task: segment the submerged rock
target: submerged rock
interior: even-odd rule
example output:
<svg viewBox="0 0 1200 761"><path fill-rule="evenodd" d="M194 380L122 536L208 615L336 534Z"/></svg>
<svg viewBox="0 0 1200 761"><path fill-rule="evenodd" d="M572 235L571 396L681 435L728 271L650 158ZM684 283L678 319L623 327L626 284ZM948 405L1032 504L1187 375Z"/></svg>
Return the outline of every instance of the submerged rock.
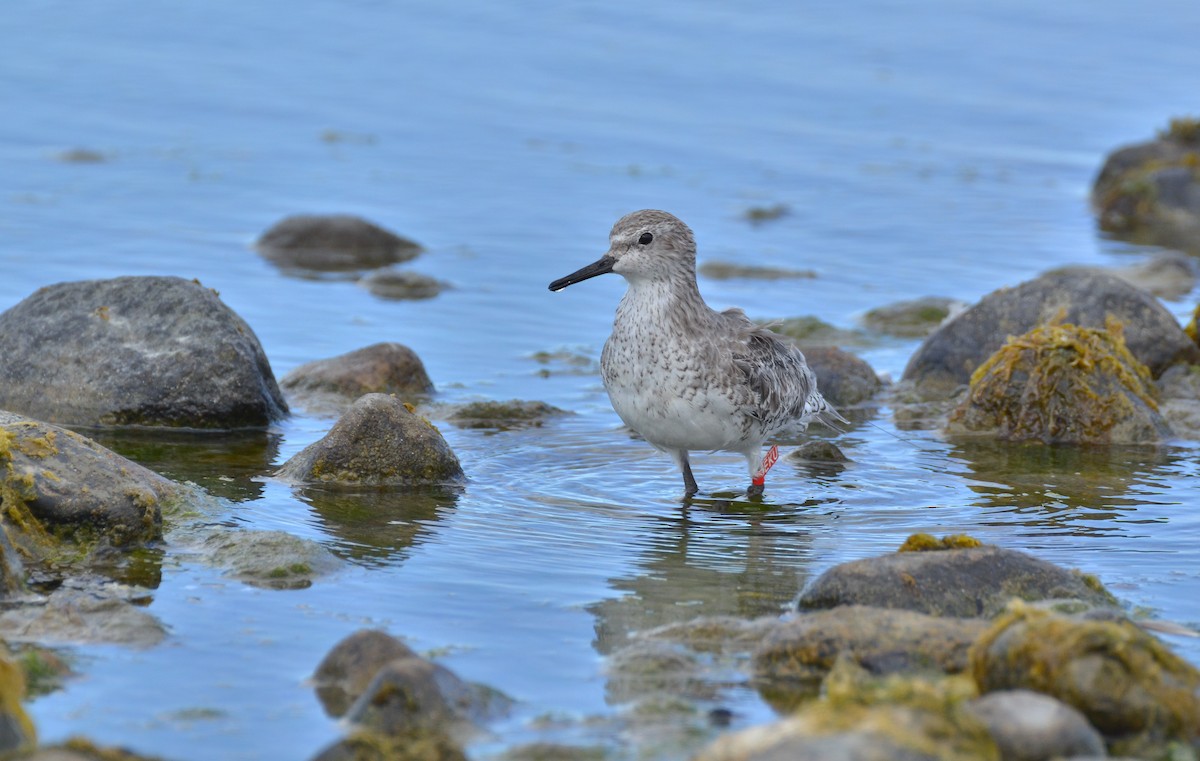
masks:
<svg viewBox="0 0 1200 761"><path fill-rule="evenodd" d="M415 258L422 251L419 245L360 217L333 214L329 215L296 215L287 217L275 224L260 237L255 245L260 254L280 267L335 272L339 272L377 268Z"/></svg>
<svg viewBox="0 0 1200 761"><path fill-rule="evenodd" d="M911 338L927 336L935 330L947 319L965 308L966 304L958 300L942 297L927 296L917 299L903 301L870 310L862 318L863 324L869 329L888 335Z"/></svg>
<svg viewBox="0 0 1200 761"><path fill-rule="evenodd" d="M1127 348L1156 378L1175 362L1200 362L1200 351L1182 330L1172 315L1152 296L1109 274L1069 272L1045 275L1015 287L997 290L955 317L930 335L909 361L902 378L912 383L922 398L947 398L969 383L973 373L1013 335L1022 335L1043 324L1068 323L1082 327L1101 329L1114 320L1122 325Z"/></svg>
<svg viewBox="0 0 1200 761"><path fill-rule="evenodd" d="M1113 606L1117 601L1092 577L1062 569L1050 563L1020 552L979 543L968 536L949 542L950 549L928 535L913 535L897 553L844 563L829 569L805 588L799 599L800 610L824 609L847 605L861 605L917 611L937 616L986 617L998 614L1013 596L1028 601L1060 599L1080 600L1094 606Z"/></svg>
<svg viewBox="0 0 1200 761"><path fill-rule="evenodd" d="M813 270L798 270L755 265L747 265L729 262L713 261L707 261L700 265L698 269L699 274L710 279L719 280L744 279L772 280L791 279L811 279L818 276Z"/></svg>
<svg viewBox="0 0 1200 761"><path fill-rule="evenodd" d="M277 472L277 477L294 484L315 484L365 486L404 486L460 482L465 478L458 460L437 429L425 419L415 414L396 398L385 394L367 394L359 399L337 422L325 437L310 445L287 461Z"/></svg>
<svg viewBox="0 0 1200 761"><path fill-rule="evenodd" d="M860 332L839 328L814 316L802 316L775 320L756 320L759 324L790 340L807 352L811 347L832 346L861 346L870 343L869 338Z"/></svg>
<svg viewBox="0 0 1200 761"><path fill-rule="evenodd" d="M279 385L294 397L294 404L319 411L329 410L340 412L365 394L372 393L394 394L406 399L417 399L434 392L434 386L417 354L407 346L393 342L381 342L337 356L300 365L283 377Z"/></svg>
<svg viewBox="0 0 1200 761"><path fill-rule="evenodd" d="M548 418L569 414L565 411L541 401L508 400L510 401L485 401L468 403L457 408L448 416L449 421L460 428L484 428L506 430L517 428L541 427Z"/></svg>
<svg viewBox="0 0 1200 761"><path fill-rule="evenodd" d="M1092 201L1098 212L1101 229L1132 240L1200 252L1200 119L1181 118L1171 120L1169 127L1154 140L1120 148L1107 158L1095 181L1092 192Z"/></svg>
<svg viewBox="0 0 1200 761"><path fill-rule="evenodd" d="M1046 444L1157 444L1172 433L1157 408L1156 391L1148 370L1129 353L1117 324L1101 331L1067 324L1042 326L1009 341L973 373L968 395L951 414L945 432L953 434L984 434L1011 441L1039 441Z"/></svg>
<svg viewBox="0 0 1200 761"><path fill-rule="evenodd" d="M389 300L422 300L436 297L446 286L440 281L427 275L398 269L389 268L373 271L358 281L359 285L364 286L372 295Z"/></svg>
<svg viewBox="0 0 1200 761"><path fill-rule="evenodd" d="M0 636L9 641L48 644L76 644L91 643L114 644L140 648L155 646L166 637L166 629L156 617L125 599L101 589L85 589L65 586L53 592L42 601L11 608L0 613Z"/></svg>
<svg viewBox="0 0 1200 761"><path fill-rule="evenodd" d="M872 398L882 385L878 377L868 363L856 356L839 348L830 346L815 346L804 349L804 354L809 366L817 377L817 385L825 399L836 407L848 407L862 403Z"/></svg>
<svg viewBox="0 0 1200 761"><path fill-rule="evenodd" d="M1162 643L1119 614L1069 617L1015 602L975 644L970 653L972 673L981 690L1030 689L1056 698L1079 710L1104 736L1112 752L1145 757L1162 757L1170 742L1193 744L1200 740L1200 671L1169 651Z"/></svg>
<svg viewBox="0 0 1200 761"><path fill-rule="evenodd" d="M288 412L263 351L249 325L219 300L215 292L195 282L175 277L122 277L113 279L62 283L42 288L0 316L0 407L49 422L77 425L124 425L223 428L263 427Z"/></svg>
<svg viewBox="0 0 1200 761"><path fill-rule="evenodd" d="M754 652L755 681L765 698L779 710L791 710L817 694L821 684L839 658L848 658L870 673L878 675L901 672L957 674L965 671L968 665L968 651L972 643L987 627L986 620L970 618L961 619L932 616L914 611L847 605L834 609L802 614L775 627Z"/></svg>
<svg viewBox="0 0 1200 761"><path fill-rule="evenodd" d="M7 513L3 526L9 540L29 558L40 558L51 549L49 533L68 534L79 540L103 538L114 546L162 538L162 503L178 494L174 483L72 431L0 410L0 499Z"/></svg>
<svg viewBox="0 0 1200 761"><path fill-rule="evenodd" d="M201 547L207 563L226 569L227 574L252 586L276 589L300 589L310 587L314 579L333 573L342 566L342 561L316 542L279 531L238 530L217 532L208 536Z"/></svg>
<svg viewBox="0 0 1200 761"><path fill-rule="evenodd" d="M1104 740L1100 733L1090 725L1084 715L1070 706L1049 696L1028 689L994 691L971 702L970 709L987 727L1005 761L1046 761L1077 756L1106 757Z"/></svg>

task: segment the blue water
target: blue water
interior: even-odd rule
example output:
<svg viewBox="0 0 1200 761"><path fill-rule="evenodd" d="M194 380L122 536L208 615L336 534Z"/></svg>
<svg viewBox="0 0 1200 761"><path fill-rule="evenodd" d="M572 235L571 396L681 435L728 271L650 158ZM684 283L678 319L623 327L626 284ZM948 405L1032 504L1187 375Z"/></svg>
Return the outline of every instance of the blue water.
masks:
<svg viewBox="0 0 1200 761"><path fill-rule="evenodd" d="M890 409L839 441L854 463L839 477L814 478L784 462L773 471L765 510L678 509L679 478L667 460L621 432L595 375L542 370L531 354L562 349L597 355L623 284L607 277L552 295L545 285L602 254L611 222L636 207L666 208L692 224L704 259L816 270L815 281L702 281L709 303L767 317L814 314L846 328L868 309L912 296L941 295L969 301L1062 264L1128 265L1152 252L1098 236L1086 200L1104 153L1194 109L1200 6L1189 0L1152 2L842 3L531 3L437 2L75 3L14 0L0 22L0 309L55 281L167 273L202 280L254 327L279 377L300 363L393 339L421 355L444 400L537 398L578 413L539 429L491 435L439 423L472 480L463 492L377 505L397 530L374 532L273 481L234 491L225 517L248 528L283 529L321 542L348 560L345 570L302 591L255 590L169 549L150 610L171 629L167 643L145 651L89 646L73 649L80 677L30 707L44 741L79 734L176 759L306 758L341 734L304 681L334 642L362 626L384 626L469 679L488 683L520 701L479 753L538 738L598 743L632 756L638 742L614 729L623 707L608 703L603 658L632 631L702 613L770 614L784 609L806 579L835 563L893 549L912 531L962 532L1096 573L1132 607L1183 623L1200 624L1195 449L1185 443L1159 451L1046 456L1038 462L955 446L919 432L920 448L892 439ZM354 212L423 243L428 252L405 266L454 286L430 302L381 301L353 283L289 279L257 256L249 244L280 217L297 212ZM278 463L323 434L332 421L298 414L281 425ZM696 457L701 487L727 491L743 486L740 457ZM857 351L882 374L898 377L917 342L892 338ZM740 726L771 717L751 691L722 691ZM755 227L742 218L747 208L781 204L791 213ZM100 153L100 163L60 161L72 148ZM1172 641L1188 659L1200 662L1195 642ZM548 714L563 718L552 732L533 719ZM1194 300L1167 304L1183 316Z"/></svg>

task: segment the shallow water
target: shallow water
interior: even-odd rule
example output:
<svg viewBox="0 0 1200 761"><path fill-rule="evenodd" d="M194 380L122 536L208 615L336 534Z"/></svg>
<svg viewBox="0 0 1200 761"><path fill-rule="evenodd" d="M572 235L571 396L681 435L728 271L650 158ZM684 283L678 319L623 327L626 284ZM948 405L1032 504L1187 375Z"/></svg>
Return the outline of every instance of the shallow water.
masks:
<svg viewBox="0 0 1200 761"><path fill-rule="evenodd" d="M913 531L962 532L1096 573L1133 608L1200 626L1195 446L1103 451L951 445L926 432L896 432L886 406L837 442L854 462L842 473L808 473L784 460L773 472L764 506L702 501L683 512L671 463L622 431L595 374L532 356L557 349L597 356L623 283L607 277L552 295L545 284L602 254L611 222L632 208L664 207L693 225L705 258L817 271L816 280L701 281L709 303L767 317L813 314L848 329L865 310L911 296L944 295L969 301L1062 264L1128 264L1151 251L1099 237L1087 206L1088 184L1106 152L1194 109L1198 6L1189 0L1145 4L1011 1L977 7L939 0L925 6L879 0L853 4L581 3L550 8L532 4L333 2L158 6L113 0L88 5L20 2L5 9L0 130L0 309L55 281L169 273L203 281L254 326L279 377L300 363L392 339L418 351L445 401L536 398L575 412L540 429L492 433L439 424L471 479L466 488L349 500L290 489L259 476L324 433L332 421L296 414L267 436L121 445L170 476L196 481L226 500L223 521L312 537L349 561L345 571L298 591L253 590L168 548L150 610L171 629L167 643L146 651L86 646L74 650L81 677L30 706L43 741L79 734L174 758L305 758L340 735L304 681L334 642L362 626L384 626L460 673L516 697L519 708L477 747L484 754L533 738L597 743L631 755L636 733L575 719L621 714L601 660L632 631L705 613L765 614L785 610L806 579L835 563L891 550ZM354 212L422 242L429 251L406 266L454 285L430 302L380 301L350 281L287 278L248 248L278 218L296 212ZM740 457L702 454L693 461L702 489L730 494L744 486ZM891 338L858 350L879 372L898 377L917 342ZM772 715L751 691L730 686L713 697L742 726ZM783 218L752 226L746 210L786 204ZM70 149L93 150L102 161L62 161ZM1189 660L1200 663L1196 641L1172 641ZM1182 316L1192 298L1167 305Z"/></svg>

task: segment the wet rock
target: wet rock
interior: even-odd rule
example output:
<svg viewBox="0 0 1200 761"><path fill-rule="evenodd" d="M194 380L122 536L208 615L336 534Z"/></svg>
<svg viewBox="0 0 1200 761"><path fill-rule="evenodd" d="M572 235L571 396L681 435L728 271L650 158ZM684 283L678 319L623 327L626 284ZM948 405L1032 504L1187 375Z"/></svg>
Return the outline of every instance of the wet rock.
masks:
<svg viewBox="0 0 1200 761"><path fill-rule="evenodd" d="M405 399L415 400L433 393L434 386L417 354L407 346L392 342L382 342L330 358L306 363L292 370L281 380L280 385L293 399L294 403L309 410L341 412L366 393L394 394Z"/></svg>
<svg viewBox="0 0 1200 761"><path fill-rule="evenodd" d="M700 664L694 655L661 641L637 640L626 645L611 655L606 666L606 698L610 704L624 704L667 696L677 699L701 700L714 698L715 689L700 677Z"/></svg>
<svg viewBox="0 0 1200 761"><path fill-rule="evenodd" d="M811 347L830 346L862 346L870 343L869 339L860 332L838 328L814 316L803 316L774 320L758 320L757 322L801 347L807 352Z"/></svg>
<svg viewBox="0 0 1200 761"><path fill-rule="evenodd" d="M502 402L498 401L485 401L468 403L457 408L448 417L449 421L461 428L483 428L504 430L542 426L548 418L569 414L565 411L541 401L510 400Z"/></svg>
<svg viewBox="0 0 1200 761"><path fill-rule="evenodd" d="M1094 727L1104 735L1111 752L1142 757L1163 757L1169 742L1195 743L1200 736L1200 672L1130 621L1118 615L1066 616L1015 602L973 646L970 656L972 673L981 690L1029 689L1057 698L1083 713Z"/></svg>
<svg viewBox="0 0 1200 761"><path fill-rule="evenodd" d="M1053 273L1106 273L1114 275L1139 288L1161 298L1172 300L1178 300L1192 291L1196 283L1196 263L1188 255L1178 252L1168 251L1157 254L1145 261L1125 267L1112 268L1077 266L1065 267L1052 270Z"/></svg>
<svg viewBox="0 0 1200 761"><path fill-rule="evenodd" d="M263 531L241 530L212 533L203 543L202 550L206 562L226 570L227 574L251 586L275 589L300 589L310 587L313 580L334 572L342 566L342 562L318 543L280 531Z"/></svg>
<svg viewBox="0 0 1200 761"><path fill-rule="evenodd" d="M863 323L868 329L888 335L911 338L927 336L935 330L949 317L962 311L966 306L965 302L943 297L928 296L917 299L903 301L870 310L863 317Z"/></svg>
<svg viewBox="0 0 1200 761"><path fill-rule="evenodd" d="M834 346L815 346L804 349L804 354L809 366L816 375L818 387L825 399L836 407L847 407L863 403L871 398L882 387L879 379L868 363L854 355Z"/></svg>
<svg viewBox="0 0 1200 761"><path fill-rule="evenodd" d="M1200 119L1172 119L1168 128L1154 140L1120 148L1107 158L1093 185L1092 201L1099 215L1099 224L1102 229L1124 238L1192 251L1200 251Z"/></svg>
<svg viewBox="0 0 1200 761"><path fill-rule="evenodd" d="M348 215L294 215L281 220L264 233L255 244L260 254L280 267L332 272L339 272L377 268L409 260L417 256L421 250L419 245L359 217Z"/></svg>
<svg viewBox="0 0 1200 761"><path fill-rule="evenodd" d="M749 653L772 632L785 624L775 615L750 619L727 615L709 615L682 622L667 624L637 633L639 638L664 641L682 645L693 651L703 653Z"/></svg>
<svg viewBox="0 0 1200 761"><path fill-rule="evenodd" d="M1107 273L1071 273L1047 274L1012 288L997 290L946 323L927 338L908 363L902 379L913 384L922 398L947 398L969 383L973 372L1004 345L1009 336L1020 336L1043 324L1068 323L1082 327L1105 328L1113 319L1123 326L1127 349L1157 377L1178 361L1200 361L1200 350L1191 342L1170 313L1154 297Z"/></svg>
<svg viewBox="0 0 1200 761"><path fill-rule="evenodd" d="M39 747L11 757L11 761L162 761L160 757L144 756L124 748L98 745L83 737L72 737L61 743Z"/></svg>
<svg viewBox="0 0 1200 761"><path fill-rule="evenodd" d="M988 617L998 614L1012 597L1028 600L1075 599L1097 606L1111 606L1117 603L1095 578L1061 568L1021 552L988 545L970 546L979 543L968 537L950 541L951 549L927 535L913 535L897 553L844 563L831 568L806 587L799 599L800 610L824 609L847 605L861 605L917 611L937 616Z"/></svg>
<svg viewBox="0 0 1200 761"><path fill-rule="evenodd" d="M961 674L968 666L968 651L972 643L987 627L985 620L946 618L911 611L848 605L834 609L803 614L774 628L754 652L755 682L766 700L779 710L791 710L817 694L822 682L840 658L848 658L871 674L879 675L900 672Z"/></svg>
<svg viewBox="0 0 1200 761"><path fill-rule="evenodd" d="M783 217L789 213L789 209L787 205L780 203L762 206L754 206L747 208L743 215L745 219L753 224L760 224L769 221L773 221Z"/></svg>
<svg viewBox="0 0 1200 761"><path fill-rule="evenodd" d="M216 293L196 282L174 277L122 277L113 279L62 283L42 288L0 316L0 408L50 422L77 425L129 425L186 427L203 429L261 427L284 416L287 410L263 350L249 326L218 299Z"/></svg>
<svg viewBox="0 0 1200 761"><path fill-rule="evenodd" d="M435 297L445 288L445 284L429 276L409 271L389 268L373 271L357 282L364 287L373 295L387 300L423 300Z"/></svg>
<svg viewBox="0 0 1200 761"><path fill-rule="evenodd" d="M0 612L0 636L9 641L48 644L70 644L93 643L116 644L139 648L151 647L165 639L166 630L156 617L126 600L100 589L92 590L65 586L53 592L41 602L26 604Z"/></svg>
<svg viewBox="0 0 1200 761"><path fill-rule="evenodd" d="M1106 753L1103 738L1079 711L1052 697L1028 689L994 691L970 703L971 710L985 724L1000 750L1002 758L1006 761L1048 761L1072 756L1087 755L1104 757Z"/></svg>
<svg viewBox="0 0 1200 761"><path fill-rule="evenodd" d="M788 456L789 460L825 463L842 463L850 461L836 444L828 440L810 439L794 449Z"/></svg>
<svg viewBox="0 0 1200 761"><path fill-rule="evenodd" d="M178 495L175 484L71 431L0 410L0 498L8 514L3 526L9 540L29 558L39 558L51 550L48 532L68 534L81 541L102 538L115 546L161 538L162 503Z"/></svg>
<svg viewBox="0 0 1200 761"><path fill-rule="evenodd" d="M511 747L498 757L495 761L604 761L610 756L604 747L597 746L576 746L547 742L536 742Z"/></svg>
<svg viewBox="0 0 1200 761"><path fill-rule="evenodd" d="M443 666L419 657L405 657L389 661L378 670L363 693L347 712L346 720L380 735L398 737L421 731L435 732L455 739L469 736L483 721L506 712L511 705L511 701L496 691L465 682Z"/></svg>
<svg viewBox="0 0 1200 761"><path fill-rule="evenodd" d="M1046 444L1157 444L1172 434L1157 408L1156 391L1148 370L1127 351L1119 326L1113 325L1106 331L1067 325L1047 325L1010 340L973 373L968 396L951 412L945 431L950 434L980 434L1010 441L1039 441Z"/></svg>
<svg viewBox="0 0 1200 761"><path fill-rule="evenodd" d="M413 731L397 737L387 736L364 730L358 730L317 754L312 761L468 761L465 753L459 744L442 733L434 731Z"/></svg>
<svg viewBox="0 0 1200 761"><path fill-rule="evenodd" d="M715 280L747 279L768 280L797 279L811 279L818 276L813 270L799 270L753 265L746 265L728 262L714 261L707 261L699 266L698 273L703 276Z"/></svg>
<svg viewBox="0 0 1200 761"><path fill-rule="evenodd" d="M326 436L293 456L276 472L279 478L294 484L401 486L460 482L464 477L459 461L436 428L425 419L415 414L394 397L382 394L367 394L359 399L337 422Z"/></svg>
<svg viewBox="0 0 1200 761"><path fill-rule="evenodd" d="M92 149L79 147L61 151L54 156L59 162L74 164L94 164L107 162L108 158L104 153Z"/></svg>
<svg viewBox="0 0 1200 761"><path fill-rule="evenodd" d="M26 684L22 670L17 664L0 654L0 754L24 747L31 747L36 744L36 732L33 724L21 703L26 696Z"/></svg>
<svg viewBox="0 0 1200 761"><path fill-rule="evenodd" d="M952 759L971 759L975 761L999 761L1000 755L986 728L968 708L968 700L974 696L972 685L961 677L931 682L918 679L873 679L847 659L840 659L826 680L824 697L808 702L781 721L723 735L696 756L694 761L779 761L786 758L819 761L945 761Z"/></svg>
<svg viewBox="0 0 1200 761"><path fill-rule="evenodd" d="M356 632L339 642L318 665L313 680L318 696L328 715L336 717L344 715L349 708L366 690L371 681L383 666L396 659L419 657L400 640L380 630L365 629Z"/></svg>

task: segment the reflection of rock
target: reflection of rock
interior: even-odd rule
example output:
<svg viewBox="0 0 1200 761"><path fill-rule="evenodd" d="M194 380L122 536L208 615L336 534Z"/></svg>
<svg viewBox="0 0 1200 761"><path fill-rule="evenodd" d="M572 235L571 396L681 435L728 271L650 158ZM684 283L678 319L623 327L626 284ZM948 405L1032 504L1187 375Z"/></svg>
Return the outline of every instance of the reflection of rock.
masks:
<svg viewBox="0 0 1200 761"><path fill-rule="evenodd" d="M42 288L0 316L0 407L51 422L82 425L133 425L208 428L263 427L288 412L262 349L248 324L220 301L215 292L195 282L175 277L122 277L113 279L63 283Z"/></svg>
<svg viewBox="0 0 1200 761"><path fill-rule="evenodd" d="M394 491L386 489L350 490L344 487L329 488L305 487L298 489L297 495L311 507L322 523L323 530L340 541L332 549L337 555L358 562L367 563L394 560L430 532L445 510L455 506L462 488L431 486L405 488L402 499L397 499Z"/></svg>
<svg viewBox="0 0 1200 761"><path fill-rule="evenodd" d="M501 430L507 430L516 428L539 427L549 418L566 414L565 411L541 401L510 400L508 401L485 401L468 403L460 406L453 410L448 417L449 421L460 428L483 428Z"/></svg>
<svg viewBox="0 0 1200 761"><path fill-rule="evenodd" d="M281 387L295 398L293 402L311 411L341 413L356 400L368 393L394 394L404 399L415 400L432 393L434 386L417 354L408 347L393 341L375 344L334 357L306 363L290 371L280 382Z"/></svg>
<svg viewBox="0 0 1200 761"><path fill-rule="evenodd" d="M924 549L923 535L913 535L899 552L840 564L828 570L806 587L799 600L801 610L823 609L852 604L911 610L936 615L968 617L995 615L1013 596L1024 600L1077 599L1098 606L1115 605L1115 599L1092 577L1062 569L1050 563L1020 552L992 546L971 546L964 540L962 549L943 549L931 542L932 551L906 551L909 547Z"/></svg>
<svg viewBox="0 0 1200 761"><path fill-rule="evenodd" d="M293 456L277 472L277 477L294 484L315 484L359 486L406 486L457 483L465 478L458 460L435 426L415 414L396 398L382 394L367 394L358 400L337 422L325 437Z"/></svg>
<svg viewBox="0 0 1200 761"><path fill-rule="evenodd" d="M910 360L903 374L924 398L945 398L969 383L972 373L1001 347L1011 335L1022 335L1040 325L1060 321L1087 328L1104 328L1111 319L1122 324L1127 348L1156 378L1175 362L1200 360L1200 351L1182 330L1172 315L1152 296L1109 274L1071 272L1045 275L1015 287L997 290L949 321L928 337Z"/></svg>
<svg viewBox="0 0 1200 761"><path fill-rule="evenodd" d="M971 710L984 723L995 740L1005 761L1038 761L1049 758L1091 757L1103 758L1107 755L1103 738L1081 713L1070 706L1047 695L1029 690L1019 689L992 692L971 702Z"/></svg>
<svg viewBox="0 0 1200 761"><path fill-rule="evenodd" d="M422 250L417 244L361 218L349 215L294 215L279 221L260 237L255 246L265 258L286 269L294 268L318 271L339 272L376 268L414 258Z"/></svg>
<svg viewBox="0 0 1200 761"><path fill-rule="evenodd" d="M334 572L341 566L341 562L320 544L280 531L262 531L241 530L215 532L208 536L201 548L205 562L226 570L227 574L253 586L277 589L299 589L311 586L313 580Z"/></svg>
<svg viewBox="0 0 1200 761"><path fill-rule="evenodd" d="M0 501L4 501L7 517L3 525L13 543L35 559L52 550L47 530L66 531L85 541L99 535L118 545L161 538L161 502L176 495L175 484L71 431L0 410ZM28 511L26 520L16 520L19 511Z"/></svg>
<svg viewBox="0 0 1200 761"><path fill-rule="evenodd" d="M974 372L967 396L950 415L946 433L984 435L1010 441L1039 441L1046 444L1157 444L1172 433L1157 409L1156 391L1147 369L1128 352L1119 326L1112 325L1105 331L1066 324L1042 326L1011 339Z"/></svg>
<svg viewBox="0 0 1200 761"><path fill-rule="evenodd" d="M984 620L973 618L945 618L912 611L849 605L808 613L779 624L761 643L754 653L756 682L763 693L778 709L790 710L806 697L815 697L824 679L839 658L849 658L871 673L927 672L962 673L968 666L968 647L986 627Z"/></svg>
<svg viewBox="0 0 1200 761"><path fill-rule="evenodd" d="M830 346L817 346L803 349L808 364L816 376L818 387L825 399L836 407L845 407L859 404L870 399L882 387L879 379L869 364L860 358L839 348Z"/></svg>
<svg viewBox="0 0 1200 761"><path fill-rule="evenodd" d="M1155 638L1119 614L1070 617L1016 603L996 621L971 650L972 671L981 691L1028 689L1058 698L1082 712L1105 737L1112 752L1143 757L1164 757L1171 742L1194 741L1200 734L1200 672L1171 652Z"/></svg>
<svg viewBox="0 0 1200 761"><path fill-rule="evenodd" d="M108 428L88 430L89 435L102 445L178 482L191 482L199 485L212 495L237 502L245 502L261 497L264 485L260 477L271 472L278 453L281 435L261 428L230 431L194 431L160 428Z"/></svg>

